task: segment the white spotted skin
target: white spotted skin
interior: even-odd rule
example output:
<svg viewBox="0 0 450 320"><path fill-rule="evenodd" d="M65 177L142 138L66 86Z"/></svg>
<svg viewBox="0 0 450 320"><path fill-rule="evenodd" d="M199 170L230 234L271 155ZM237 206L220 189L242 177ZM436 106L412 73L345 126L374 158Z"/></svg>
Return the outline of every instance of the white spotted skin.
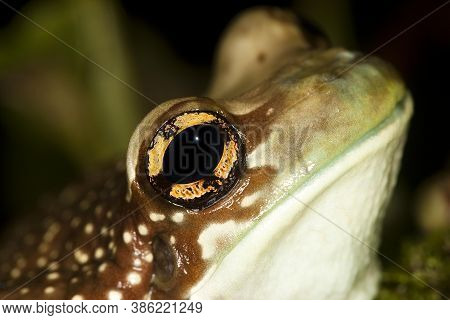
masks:
<svg viewBox="0 0 450 320"><path fill-rule="evenodd" d="M72 186L61 192L58 201L40 209L45 213L44 218L29 218L27 225L19 224L8 233L2 235L2 243L7 244L0 248L0 298L17 299L136 299L148 294L152 269L152 260L148 258L149 254L151 229L148 217L139 212L122 223L117 223L125 214L135 209L135 205L125 202L126 178L123 164L115 168L116 173L112 175L110 169L88 179L86 192L81 185ZM113 191L122 194L122 197L112 196ZM18 238L14 235L26 235ZM128 289L123 289L126 283Z"/></svg>
<svg viewBox="0 0 450 320"><path fill-rule="evenodd" d="M122 298L122 293L119 291L115 290L111 290L109 291L107 296L109 300L121 300Z"/></svg>
<svg viewBox="0 0 450 320"><path fill-rule="evenodd" d="M182 223L184 219L184 215L183 212L177 211L179 212L174 213L171 218L172 221L178 223Z"/></svg>
<svg viewBox="0 0 450 320"><path fill-rule="evenodd" d="M242 230L245 229L245 224L239 224L232 220L222 223L216 224L212 224L203 230L198 239L198 243L200 244L202 251L202 259L208 260L214 256L219 248L218 243L221 241L227 241L228 238L232 238Z"/></svg>
<svg viewBox="0 0 450 320"><path fill-rule="evenodd" d="M149 216L152 221L156 222L161 221L165 219L165 216L162 214L154 213L150 213Z"/></svg>

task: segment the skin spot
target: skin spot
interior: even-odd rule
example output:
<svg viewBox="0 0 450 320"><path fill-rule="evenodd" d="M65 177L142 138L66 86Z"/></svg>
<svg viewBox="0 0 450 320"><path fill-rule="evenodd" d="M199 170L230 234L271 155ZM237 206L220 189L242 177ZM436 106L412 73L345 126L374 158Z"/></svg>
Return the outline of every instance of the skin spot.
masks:
<svg viewBox="0 0 450 320"><path fill-rule="evenodd" d="M18 278L21 274L21 272L19 268L15 268L10 271L10 276L13 278Z"/></svg>
<svg viewBox="0 0 450 320"><path fill-rule="evenodd" d="M176 240L174 236L172 235L171 234L169 241L171 242L169 243L173 245L174 243L175 245Z"/></svg>
<svg viewBox="0 0 450 320"><path fill-rule="evenodd" d="M139 259L134 259L133 264L135 267L140 267L142 264L141 260Z"/></svg>
<svg viewBox="0 0 450 320"><path fill-rule="evenodd" d="M149 235L148 234L148 230L146 226L142 224L141 223L138 227L138 231L140 235L141 234L143 236Z"/></svg>
<svg viewBox="0 0 450 320"><path fill-rule="evenodd" d="M73 278L69 281L73 284L77 283L77 282L80 280L76 277Z"/></svg>
<svg viewBox="0 0 450 320"><path fill-rule="evenodd" d="M153 254L150 252L144 256L144 260L147 262L151 263L153 260Z"/></svg>
<svg viewBox="0 0 450 320"><path fill-rule="evenodd" d="M50 294L54 293L55 289L54 287L50 286L48 288L47 286L44 290L45 295L46 294Z"/></svg>
<svg viewBox="0 0 450 320"><path fill-rule="evenodd" d="M78 249L74 251L74 256L76 260L77 261L81 264L82 264L86 263L89 259L89 255L84 252Z"/></svg>
<svg viewBox="0 0 450 320"><path fill-rule="evenodd" d="M58 256L58 251L56 250L52 250L49 255L50 258L52 259L56 259Z"/></svg>
<svg viewBox="0 0 450 320"><path fill-rule="evenodd" d="M132 285L136 285L140 283L141 281L141 277L138 273L134 272L130 272L127 276L127 281Z"/></svg>
<svg viewBox="0 0 450 320"><path fill-rule="evenodd" d="M17 267L19 267L21 269L25 267L26 265L26 261L25 259L21 257L22 258L17 259L16 263Z"/></svg>
<svg viewBox="0 0 450 320"><path fill-rule="evenodd" d="M58 223L53 223L48 229L46 233L44 234L43 238L44 242L51 242L59 231L61 227L60 226Z"/></svg>
<svg viewBox="0 0 450 320"><path fill-rule="evenodd" d="M150 219L155 222L161 221L165 219L165 216L162 214L154 213L150 213L149 216Z"/></svg>
<svg viewBox="0 0 450 320"><path fill-rule="evenodd" d="M73 300L82 300L85 298L81 295L77 295L79 294L75 295L70 299Z"/></svg>
<svg viewBox="0 0 450 320"><path fill-rule="evenodd" d="M132 241L132 236L130 232L126 231L123 234L123 239L124 243L128 244L129 243Z"/></svg>
<svg viewBox="0 0 450 320"><path fill-rule="evenodd" d="M243 230L247 224L239 224L232 220L230 220L224 223L211 224L201 232L197 241L200 245L202 250L202 259L209 259L214 256L219 248L219 244L226 239L232 234L238 230Z"/></svg>
<svg viewBox="0 0 450 320"><path fill-rule="evenodd" d="M110 250L114 250L116 247L114 242L112 240L110 243L109 241L108 247Z"/></svg>
<svg viewBox="0 0 450 320"><path fill-rule="evenodd" d="M110 210L108 210L106 214L106 216L108 219L112 218L112 211Z"/></svg>
<svg viewBox="0 0 450 320"><path fill-rule="evenodd" d="M72 225L70 226L74 228L78 227L81 222L81 221L80 217L76 216L78 217L74 217L71 221L70 225Z"/></svg>
<svg viewBox="0 0 450 320"><path fill-rule="evenodd" d="M85 226L84 231L86 234L90 234L92 233L94 229L94 225L91 223L87 223Z"/></svg>
<svg viewBox="0 0 450 320"><path fill-rule="evenodd" d="M73 243L69 241L65 243L65 246L64 246L67 251L68 251L72 250L73 246Z"/></svg>
<svg viewBox="0 0 450 320"><path fill-rule="evenodd" d="M53 223L49 228L49 231L53 233L56 233L60 231L61 227L62 226L58 223L57 222Z"/></svg>
<svg viewBox="0 0 450 320"><path fill-rule="evenodd" d="M44 252L48 251L48 247L47 243L43 242L45 243L41 243L38 248L38 251L42 253L46 253Z"/></svg>
<svg viewBox="0 0 450 320"><path fill-rule="evenodd" d="M29 292L29 288L25 287L20 290L20 294L23 295L27 294Z"/></svg>
<svg viewBox="0 0 450 320"><path fill-rule="evenodd" d="M259 192L256 192L252 194L243 198L241 201L241 207L245 207L244 208L251 206L260 196Z"/></svg>
<svg viewBox="0 0 450 320"><path fill-rule="evenodd" d="M101 215L101 214L103 210L102 206L101 205L97 205L95 208L95 210L94 210L96 215Z"/></svg>
<svg viewBox="0 0 450 320"><path fill-rule="evenodd" d="M58 269L59 267L59 263L56 261L52 261L54 262L49 263L49 270L54 271Z"/></svg>
<svg viewBox="0 0 450 320"><path fill-rule="evenodd" d="M49 231L45 233L43 237L43 240L46 242L51 242L53 240L54 236L55 235L51 232Z"/></svg>
<svg viewBox="0 0 450 320"><path fill-rule="evenodd" d="M55 272L51 272L53 273L50 273L47 275L47 279L50 280L55 280L59 278L60 277L59 273Z"/></svg>
<svg viewBox="0 0 450 320"><path fill-rule="evenodd" d="M114 237L115 232L114 229L110 229L109 232L110 237Z"/></svg>
<svg viewBox="0 0 450 320"><path fill-rule="evenodd" d="M100 248L100 247L96 249L94 255L96 259L100 259L104 256L104 252L103 248Z"/></svg>
<svg viewBox="0 0 450 320"><path fill-rule="evenodd" d="M103 263L98 267L98 271L100 272L104 272L105 271L107 267L107 263Z"/></svg>
<svg viewBox="0 0 450 320"><path fill-rule="evenodd" d="M181 223L184 219L184 214L181 212L176 212L176 213L172 215L171 220L176 223Z"/></svg>
<svg viewBox="0 0 450 320"><path fill-rule="evenodd" d="M74 264L71 266L71 270L74 271L78 271L79 269L79 268L78 264Z"/></svg>
<svg viewBox="0 0 450 320"><path fill-rule="evenodd" d="M108 231L107 229L108 228L104 226L102 227L100 232L102 236L106 236Z"/></svg>
<svg viewBox="0 0 450 320"><path fill-rule="evenodd" d="M86 272L92 269L92 266L90 265L86 265L82 267L82 271Z"/></svg>
<svg viewBox="0 0 450 320"><path fill-rule="evenodd" d="M37 266L41 268L45 266L47 263L47 259L44 257L39 257L36 262Z"/></svg>
<svg viewBox="0 0 450 320"><path fill-rule="evenodd" d="M84 211L88 209L90 206L90 204L88 200L86 199L85 199L81 201L80 204L80 209Z"/></svg>
<svg viewBox="0 0 450 320"><path fill-rule="evenodd" d="M118 291L114 290L110 290L108 293L108 299L111 300L118 300L122 299L122 293Z"/></svg>

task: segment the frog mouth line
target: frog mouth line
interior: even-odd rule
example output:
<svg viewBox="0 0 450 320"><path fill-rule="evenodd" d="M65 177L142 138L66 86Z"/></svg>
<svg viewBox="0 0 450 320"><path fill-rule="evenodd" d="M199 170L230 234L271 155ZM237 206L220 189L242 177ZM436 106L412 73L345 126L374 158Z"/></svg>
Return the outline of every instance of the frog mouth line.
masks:
<svg viewBox="0 0 450 320"><path fill-rule="evenodd" d="M270 241L276 241L284 229L288 228L293 220L304 214L303 209L295 210L289 210L289 208L301 206L306 209L323 192L328 189L346 173L376 152L385 147L392 141L397 139L401 149L408 121L412 114L412 101L408 92L399 100L390 115L381 122L361 136L355 143L351 144L341 153L323 165L320 169L298 185L292 187L262 214L261 220L252 226L237 238L235 242L206 272L204 278L199 281L189 295L195 298L202 296L202 292L215 277L220 278L222 274L219 269L229 268L229 260L236 261L236 257L246 257L247 253L254 251L254 244L258 242L263 247L270 246ZM281 215L271 214L275 211L283 211L283 207L287 209ZM260 230L272 230L273 235L266 234ZM282 191L284 190L278 186L274 186ZM278 228L273 228L274 224Z"/></svg>

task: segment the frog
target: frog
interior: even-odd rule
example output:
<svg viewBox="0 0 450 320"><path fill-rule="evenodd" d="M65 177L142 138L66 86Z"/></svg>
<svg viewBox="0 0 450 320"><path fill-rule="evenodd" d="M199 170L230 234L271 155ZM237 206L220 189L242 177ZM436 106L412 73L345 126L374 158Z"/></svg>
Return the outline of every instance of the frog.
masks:
<svg viewBox="0 0 450 320"><path fill-rule="evenodd" d="M331 46L303 28L294 14L284 9L262 7L249 9L237 16L226 30L219 44L210 88L206 95L171 99L156 106L140 122L131 137L125 159L107 168L93 172L81 182L70 185L53 198L46 201L26 221L20 221L2 234L0 254L0 297L10 299L368 299L376 296L380 275L377 253L383 216L396 181L413 106L411 95L394 67L379 58Z"/></svg>

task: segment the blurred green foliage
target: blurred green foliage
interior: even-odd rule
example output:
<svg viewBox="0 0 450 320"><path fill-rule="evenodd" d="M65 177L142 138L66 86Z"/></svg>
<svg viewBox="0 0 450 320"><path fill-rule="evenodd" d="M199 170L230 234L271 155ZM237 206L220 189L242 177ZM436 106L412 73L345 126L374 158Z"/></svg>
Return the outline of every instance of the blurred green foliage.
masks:
<svg viewBox="0 0 450 320"><path fill-rule="evenodd" d="M143 106L154 105L138 95L120 81L130 84L135 82L122 31L120 12L115 1L65 0L59 1L37 0L28 3L21 11L26 17L17 14L8 26L0 31L0 104L1 124L6 134L5 150L2 169L4 196L7 200L3 205L7 210L20 211L32 207L42 193L55 188L78 176L81 172L121 155L125 152L130 135L143 113ZM114 75L105 72L96 63Z"/></svg>
<svg viewBox="0 0 450 320"><path fill-rule="evenodd" d="M405 240L402 244L402 248L399 256L396 262L405 269L412 273L412 275L399 268L391 263L385 266L383 273L381 287L378 298L381 299L441 299L445 298L441 294L450 297L450 229L427 234L420 238Z"/></svg>
<svg viewBox="0 0 450 320"><path fill-rule="evenodd" d="M32 1L23 12L49 32L45 32L21 16L17 16L10 26L0 34L0 95L2 104L9 112L18 115L7 120L8 125L21 129L29 126L33 122L43 127L47 134L56 143L76 162L88 165L110 158L125 149L129 136L140 116L136 104L135 94L120 82L53 37L48 33L53 33L108 70L124 82L132 83L129 66L122 39L115 6L113 1L65 0L54 2ZM13 119L18 122L11 125Z"/></svg>

